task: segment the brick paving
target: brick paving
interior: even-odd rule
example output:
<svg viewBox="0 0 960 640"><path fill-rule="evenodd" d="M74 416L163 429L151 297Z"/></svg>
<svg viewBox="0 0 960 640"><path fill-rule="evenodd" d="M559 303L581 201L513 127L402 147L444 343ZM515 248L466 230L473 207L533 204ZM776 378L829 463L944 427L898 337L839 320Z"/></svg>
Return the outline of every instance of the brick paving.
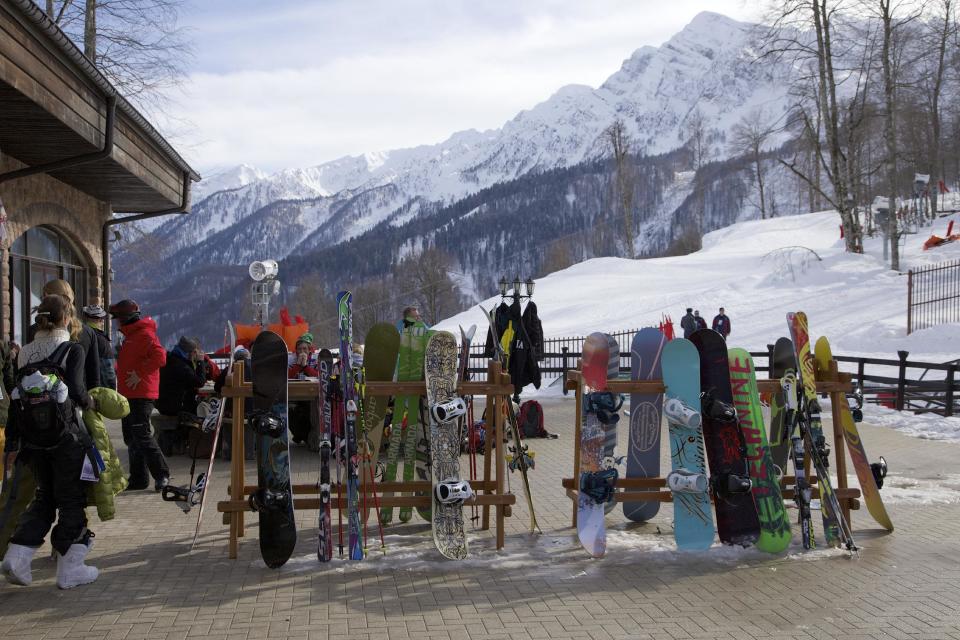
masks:
<svg viewBox="0 0 960 640"><path fill-rule="evenodd" d="M854 532L863 549L859 560L834 549L804 553L796 544L783 557L718 546L704 553L678 554L673 547L669 504L648 524L626 522L618 509L608 517L609 548L607 557L592 561L580 548L570 524L571 505L560 487L560 478L572 475L572 401L544 400L546 424L560 439L532 441L538 466L531 476L542 535L529 536L523 497L508 522L506 548L497 553L491 532L470 532L471 558L461 564L442 560L431 545L429 527L420 520L387 529L387 555L370 538L370 557L360 564L338 559L326 566L315 561L316 511L299 511L300 542L290 563L278 570L267 569L259 559L255 516L249 516L238 560L227 559L227 532L215 510L206 515L199 549L188 552L196 512L186 515L151 492L124 493L119 499L117 520L91 524L98 536L90 560L103 571L97 583L69 591L55 588L55 565L46 547L34 562L34 584L26 589L0 584L0 628L5 638L238 639L266 638L380 640L612 639L755 638L960 638L960 496L959 445L916 439L879 426L861 426L868 454L885 456L892 467L884 497L897 530L890 535L878 529L865 510L853 513ZM297 446L292 459L297 482L316 481L317 456ZM212 492L220 499L228 479L228 463L218 461ZM189 458L172 458L175 481L186 482ZM921 504L915 483L939 489L932 504ZM513 491L521 492L519 478L513 478Z"/></svg>

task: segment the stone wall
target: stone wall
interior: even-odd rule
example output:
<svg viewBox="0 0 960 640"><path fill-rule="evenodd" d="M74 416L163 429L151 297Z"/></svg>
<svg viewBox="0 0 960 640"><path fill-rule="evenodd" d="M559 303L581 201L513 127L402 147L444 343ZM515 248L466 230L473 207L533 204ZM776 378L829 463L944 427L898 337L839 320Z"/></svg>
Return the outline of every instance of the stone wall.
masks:
<svg viewBox="0 0 960 640"><path fill-rule="evenodd" d="M0 195L7 213L6 237L0 244L0 315L2 319L2 336L6 339L11 333L11 316L9 246L29 228L41 225L52 227L71 240L87 271L88 292L87 299L92 304L100 303L102 296L102 270L101 233L102 225L111 215L109 205L47 175L41 174L0 183ZM24 165L11 157L0 155L0 173L20 168Z"/></svg>

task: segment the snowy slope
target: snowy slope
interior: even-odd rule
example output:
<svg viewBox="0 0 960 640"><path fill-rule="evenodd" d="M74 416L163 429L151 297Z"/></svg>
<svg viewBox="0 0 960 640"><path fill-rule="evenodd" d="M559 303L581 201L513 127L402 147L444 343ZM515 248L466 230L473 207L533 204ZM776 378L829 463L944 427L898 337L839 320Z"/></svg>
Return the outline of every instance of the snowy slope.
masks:
<svg viewBox="0 0 960 640"><path fill-rule="evenodd" d="M705 235L703 250L686 256L640 260L605 258L590 260L537 280L535 298L546 337L584 335L593 331L612 331L658 324L662 314L671 315L677 327L686 307L698 308L709 321L723 305L733 324L729 344L759 351L786 333L785 314L800 309L808 314L812 336L828 335L837 354L895 358L896 349L910 350L911 359L941 362L960 357L960 325L946 325L906 335L907 277L884 268L880 239L867 239L864 256L845 253L839 235L839 219L835 212L822 212L789 217L742 222ZM960 257L960 242L923 252L919 246L933 232L943 235L950 218L940 218L933 227L907 237L903 258L903 269ZM437 328L456 329L458 324L486 326L485 318L477 306L439 324ZM823 260L811 259L804 273L802 265L806 250L779 250L800 245L814 250ZM488 309L498 298L483 302ZM798 281L791 280L790 265Z"/></svg>

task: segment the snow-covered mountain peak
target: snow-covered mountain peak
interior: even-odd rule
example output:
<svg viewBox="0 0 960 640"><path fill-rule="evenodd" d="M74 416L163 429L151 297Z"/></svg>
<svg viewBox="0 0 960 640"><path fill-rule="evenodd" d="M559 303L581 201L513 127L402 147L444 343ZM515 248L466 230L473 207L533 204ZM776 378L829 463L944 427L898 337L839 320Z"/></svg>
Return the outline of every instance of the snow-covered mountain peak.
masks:
<svg viewBox="0 0 960 640"><path fill-rule="evenodd" d="M200 182L193 186L193 202L199 202L209 195L218 191L236 189L267 177L266 173L247 164L242 164L222 170L214 170L204 177Z"/></svg>

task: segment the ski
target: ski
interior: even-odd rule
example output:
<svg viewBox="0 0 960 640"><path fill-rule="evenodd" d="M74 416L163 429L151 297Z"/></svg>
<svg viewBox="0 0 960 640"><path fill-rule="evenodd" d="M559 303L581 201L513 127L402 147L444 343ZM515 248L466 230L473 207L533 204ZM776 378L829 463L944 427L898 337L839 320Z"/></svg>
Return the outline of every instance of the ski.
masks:
<svg viewBox="0 0 960 640"><path fill-rule="evenodd" d="M787 313L787 320L793 343L798 367L798 393L802 391L802 400L800 404L802 420L806 427L805 439L809 448L810 456L817 474L825 541L830 547L844 546L852 552L857 549L849 529L849 525L844 521L838 500L832 486L829 473L829 447L824 436L822 428L819 403L817 397L815 375L815 363L810 344L807 319L803 312Z"/></svg>
<svg viewBox="0 0 960 640"><path fill-rule="evenodd" d="M348 547L350 560L363 560L363 548L361 542L359 467L359 460L357 434L357 397L352 366L352 294L348 291L343 291L337 295L339 326L339 335L341 371L340 375L345 411L345 438L346 444L345 461L347 468Z"/></svg>
<svg viewBox="0 0 960 640"><path fill-rule="evenodd" d="M328 349L322 349L318 354L318 385L319 389L318 400L320 435L319 443L320 463L320 479L319 490L320 506L318 520L318 560L322 562L331 561L333 552L333 540L331 522L331 481L330 466L333 434L332 429L332 400L330 390L333 355Z"/></svg>

